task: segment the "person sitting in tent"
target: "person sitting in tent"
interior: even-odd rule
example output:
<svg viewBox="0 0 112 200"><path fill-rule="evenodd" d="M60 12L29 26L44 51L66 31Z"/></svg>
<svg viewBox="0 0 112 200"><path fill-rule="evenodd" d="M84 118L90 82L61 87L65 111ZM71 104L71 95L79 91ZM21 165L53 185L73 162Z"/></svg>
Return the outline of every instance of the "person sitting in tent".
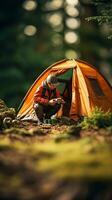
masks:
<svg viewBox="0 0 112 200"><path fill-rule="evenodd" d="M59 90L56 88L58 84L58 80L56 76L51 74L47 78L37 89L34 95L34 105L33 107L36 113L38 120L39 123L43 123L43 120L46 119L50 119L52 115L56 114L59 110L61 106L64 102L64 101L61 97Z"/></svg>

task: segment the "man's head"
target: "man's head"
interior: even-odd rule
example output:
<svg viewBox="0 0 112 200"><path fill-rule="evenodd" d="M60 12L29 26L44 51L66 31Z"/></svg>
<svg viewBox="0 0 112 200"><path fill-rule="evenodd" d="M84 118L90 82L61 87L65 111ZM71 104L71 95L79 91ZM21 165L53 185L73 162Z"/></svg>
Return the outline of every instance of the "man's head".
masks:
<svg viewBox="0 0 112 200"><path fill-rule="evenodd" d="M51 75L48 76L46 80L48 85L51 89L56 88L56 87L58 84L59 83L57 77L56 76L51 74Z"/></svg>

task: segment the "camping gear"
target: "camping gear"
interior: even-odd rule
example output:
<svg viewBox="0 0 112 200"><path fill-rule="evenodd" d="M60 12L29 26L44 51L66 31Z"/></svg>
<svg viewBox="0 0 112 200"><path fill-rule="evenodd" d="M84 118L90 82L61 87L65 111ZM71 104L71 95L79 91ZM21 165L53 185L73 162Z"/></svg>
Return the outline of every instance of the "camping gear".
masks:
<svg viewBox="0 0 112 200"><path fill-rule="evenodd" d="M65 102L61 107L58 113L57 114L58 117L62 116L66 116L70 118L71 119L77 119L77 117L89 116L92 111L95 107L101 108L102 110L106 112L108 111L112 111L112 89L110 85L101 74L98 70L91 65L83 61L75 59L70 60L66 59L63 60L58 62L52 65L45 70L36 80L27 93L21 104L17 117L21 119L34 119L35 117L35 113L33 107L33 98L35 93L37 89L44 80L51 74L53 74L57 76L58 80L60 83L57 87L59 89L62 96Z"/></svg>

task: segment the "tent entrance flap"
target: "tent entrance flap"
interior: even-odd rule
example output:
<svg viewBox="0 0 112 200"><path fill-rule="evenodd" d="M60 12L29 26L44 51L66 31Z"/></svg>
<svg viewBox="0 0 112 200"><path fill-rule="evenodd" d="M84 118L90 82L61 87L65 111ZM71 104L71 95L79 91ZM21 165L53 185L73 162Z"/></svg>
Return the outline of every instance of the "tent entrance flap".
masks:
<svg viewBox="0 0 112 200"><path fill-rule="evenodd" d="M65 103L61 108L61 112L58 112L62 114L61 115L69 117L70 110L71 106L72 92L72 83L73 69L69 69L68 71L63 74L58 76L59 82L60 83L57 87L60 92L61 95L65 102Z"/></svg>

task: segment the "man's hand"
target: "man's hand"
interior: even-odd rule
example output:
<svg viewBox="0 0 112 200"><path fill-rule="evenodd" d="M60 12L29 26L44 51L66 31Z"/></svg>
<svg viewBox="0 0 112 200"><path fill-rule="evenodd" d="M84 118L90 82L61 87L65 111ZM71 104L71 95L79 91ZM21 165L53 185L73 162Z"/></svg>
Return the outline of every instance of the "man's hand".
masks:
<svg viewBox="0 0 112 200"><path fill-rule="evenodd" d="M55 100L57 100L57 104L58 103L64 104L66 102L60 97Z"/></svg>
<svg viewBox="0 0 112 200"><path fill-rule="evenodd" d="M60 96L59 98L55 98L49 101L49 105L55 106L53 105L57 104L64 104L65 102Z"/></svg>
<svg viewBox="0 0 112 200"><path fill-rule="evenodd" d="M50 100L49 101L49 105L53 106L57 103L56 100L57 99L52 99Z"/></svg>

